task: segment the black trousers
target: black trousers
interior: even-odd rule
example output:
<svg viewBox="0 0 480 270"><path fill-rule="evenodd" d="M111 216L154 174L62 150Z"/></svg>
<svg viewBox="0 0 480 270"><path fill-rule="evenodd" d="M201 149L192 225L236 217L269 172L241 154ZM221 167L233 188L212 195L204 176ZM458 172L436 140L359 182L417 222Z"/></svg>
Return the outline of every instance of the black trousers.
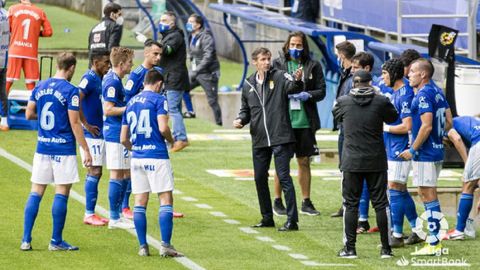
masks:
<svg viewBox="0 0 480 270"><path fill-rule="evenodd" d="M390 234L390 216L389 203L387 195L387 171L380 172L343 172L342 192L344 209L344 244L350 249L354 249L356 241L356 231L358 224L358 208L363 186L364 179L367 181L368 189L370 193L370 198L373 206L376 212L376 216L377 226L379 227L382 247L386 248L390 248Z"/></svg>
<svg viewBox="0 0 480 270"><path fill-rule="evenodd" d="M206 73L199 74L194 78L190 77L190 90L200 85L203 89L206 95L208 103L212 109L214 115L215 121L217 125L222 125L222 116L221 109L218 102L218 76L215 72L210 74Z"/></svg>
<svg viewBox="0 0 480 270"><path fill-rule="evenodd" d="M253 156L254 174L255 181L262 219L266 221L273 219L272 205L268 183L268 172L272 156L274 156L275 169L280 182L285 199L287 212L287 220L293 222L298 222L298 213L296 203L295 189L290 174L290 161L293 156L293 144L285 144L262 148L253 148L252 152Z"/></svg>

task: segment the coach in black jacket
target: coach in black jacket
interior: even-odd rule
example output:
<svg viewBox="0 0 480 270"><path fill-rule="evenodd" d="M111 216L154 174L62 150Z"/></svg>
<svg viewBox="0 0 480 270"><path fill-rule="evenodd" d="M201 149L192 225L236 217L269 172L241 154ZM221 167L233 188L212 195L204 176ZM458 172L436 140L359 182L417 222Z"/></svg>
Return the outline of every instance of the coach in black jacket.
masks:
<svg viewBox="0 0 480 270"><path fill-rule="evenodd" d="M120 42L122 35L123 27L123 23L122 8L119 4L115 3L108 3L103 10L104 16L101 22L94 26L90 32L89 37L88 43L89 55L89 59L93 51L104 51L106 50L110 52L112 48L120 46Z"/></svg>
<svg viewBox="0 0 480 270"><path fill-rule="evenodd" d="M383 137L383 122L391 123L398 118L398 113L387 97L378 94L371 85L372 78L369 72L362 70L353 73L353 88L348 95L339 98L333 110L334 117L343 125L344 135L344 142L340 170L343 171L342 194L344 201L344 234L346 238L345 245L338 255L347 258L355 258L356 229L358 224L358 208L364 180L366 179L373 206L376 212L377 224L380 230L382 246L381 253L381 258L388 258L392 256L391 249L389 243L389 237L387 209L389 204L387 197L387 161Z"/></svg>
<svg viewBox="0 0 480 270"><path fill-rule="evenodd" d="M323 100L326 94L326 88L322 68L319 62L310 58L310 53L308 43L305 35L301 32L292 32L289 35L278 58L273 61L273 67L287 72L291 74L299 67L303 67L303 76L304 88L301 93L294 95L290 95L289 106L289 113L296 140L295 147L295 154L298 165L298 179L301 189L303 198L302 202L301 213L309 215L318 215L321 213L316 210L310 198L311 177L310 160L310 156L319 155L315 134L320 127L320 121L317 106L317 102ZM275 177L275 199L273 207L274 211L277 215L285 215L285 209L281 200L281 191L278 179L279 178Z"/></svg>
<svg viewBox="0 0 480 270"><path fill-rule="evenodd" d="M292 129L288 111L288 95L303 91L302 69L298 69L294 74L294 77L283 71L271 68L271 52L265 48L256 48L252 54L252 61L257 71L246 80L242 91L242 101L239 115L233 123L235 128L240 128L249 123L253 149L252 150L255 180L262 218L261 222L253 227L274 227L272 207L268 182L268 172L272 155L274 155L275 168L285 195L287 208L287 222L278 230L283 231L298 230L298 214L296 205L295 192L290 173L290 161L293 155L293 145L295 138Z"/></svg>
<svg viewBox="0 0 480 270"><path fill-rule="evenodd" d="M169 109L169 114L172 119L173 130L172 134L174 138L175 142L170 151L175 152L180 151L188 145L186 130L181 112L181 103L184 91L189 90L189 84L188 71L186 65L186 46L183 31L176 26L176 15L172 12L167 10L161 17L159 26L159 30L162 35L163 52L160 61L159 66L163 68L165 72L165 87Z"/></svg>

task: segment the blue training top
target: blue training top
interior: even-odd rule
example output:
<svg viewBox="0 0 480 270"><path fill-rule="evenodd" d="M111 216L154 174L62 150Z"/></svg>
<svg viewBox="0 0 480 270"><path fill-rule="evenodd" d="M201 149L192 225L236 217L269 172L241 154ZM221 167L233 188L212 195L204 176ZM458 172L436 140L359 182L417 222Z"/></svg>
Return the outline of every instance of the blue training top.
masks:
<svg viewBox="0 0 480 270"><path fill-rule="evenodd" d="M471 116L462 116L453 118L453 127L459 134L462 138L463 141L468 148L472 147L480 141L480 118Z"/></svg>
<svg viewBox="0 0 480 270"><path fill-rule="evenodd" d="M51 155L76 155L76 149L75 138L69 121L68 110L79 111L79 92L77 88L65 79L50 78L39 83L32 92L30 100L36 103L37 115L39 120L38 131L38 140L36 152L40 154Z"/></svg>
<svg viewBox="0 0 480 270"><path fill-rule="evenodd" d="M103 77L102 88L102 95L104 102L113 102L115 107L126 107L125 97L122 82L120 78L111 70ZM105 141L110 142L120 143L120 134L122 119L122 115L115 116L106 116L104 121L103 134Z"/></svg>
<svg viewBox="0 0 480 270"><path fill-rule="evenodd" d="M83 75L78 87L80 91L85 95L81 102L82 110L88 124L96 126L102 131L103 127L103 119L102 96L102 80L93 70L89 70ZM102 132L96 137L84 128L85 138L103 138Z"/></svg>
<svg viewBox="0 0 480 270"><path fill-rule="evenodd" d="M129 102L123 117L122 125L128 125L130 132L130 139L132 143L132 158L144 158L167 159L169 158L165 140L159 129L157 117L158 115L168 115L168 107L166 97L150 90L146 90L133 97Z"/></svg>

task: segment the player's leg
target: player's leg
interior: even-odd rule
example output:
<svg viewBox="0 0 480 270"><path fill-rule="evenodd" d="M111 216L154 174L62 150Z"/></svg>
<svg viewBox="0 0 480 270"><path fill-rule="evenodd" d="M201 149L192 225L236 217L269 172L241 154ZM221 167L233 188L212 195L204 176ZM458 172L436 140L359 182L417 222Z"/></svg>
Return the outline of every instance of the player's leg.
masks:
<svg viewBox="0 0 480 270"><path fill-rule="evenodd" d="M424 204L425 210L428 214L427 220L430 225L428 226L429 232L426 240L427 244L422 248L412 253L413 256L432 255L441 254L441 248L440 239L438 239L438 234L440 227L438 216L441 211L440 204L438 200L436 189L437 181L441 168L441 162L419 162L416 161L412 162L413 168L413 181L414 185L418 186L419 195Z"/></svg>
<svg viewBox="0 0 480 270"><path fill-rule="evenodd" d="M260 210L262 216L262 220L257 224L252 227L274 227L273 212L270 195L270 192L268 184L268 173L269 167L271 162L272 152L271 148L252 148L252 156L254 171L254 177L256 189Z"/></svg>
<svg viewBox="0 0 480 270"><path fill-rule="evenodd" d="M390 245L390 233L391 225L389 204L388 200L387 191L387 170L382 172L373 172L365 174L365 179L367 183L372 203L376 213L376 221L379 228L382 247L381 252L381 258L390 258L393 256Z"/></svg>
<svg viewBox="0 0 480 270"><path fill-rule="evenodd" d="M22 58L9 57L8 59L7 68L7 76L6 81L7 79L6 88L6 93L8 97L8 95L12 85L13 85L14 81L19 80L22 67L22 62L23 62Z"/></svg>
<svg viewBox="0 0 480 270"><path fill-rule="evenodd" d="M294 129L297 143L295 145L295 153L297 161L298 167L298 181L301 189L302 195L302 204L300 213L312 216L320 215L320 212L316 210L311 200L311 166L310 157L316 154L318 154L318 150L314 132L309 128L303 128L301 129Z"/></svg>
<svg viewBox="0 0 480 270"><path fill-rule="evenodd" d="M404 202L405 197L403 192L406 192L406 182L408 178L408 168L403 168L408 166L409 162L395 161L388 161L388 190L390 202L390 206L392 221L392 240L391 247L396 248L404 246L403 233L403 223L405 211Z"/></svg>
<svg viewBox="0 0 480 270"><path fill-rule="evenodd" d="M468 217L473 205L473 195L475 188L476 188L480 178L480 144L477 144L470 148L467 160L465 164L463 177L464 181L461 195L457 212L457 221L455 230L448 233L448 238L452 240L460 240L465 238L465 232L466 224Z"/></svg>
<svg viewBox="0 0 480 270"><path fill-rule="evenodd" d="M197 80L201 85L206 95L207 99L209 105L212 109L216 124L222 127L222 115L220 106L218 102L218 78L216 72L211 74L201 74L197 76Z"/></svg>
<svg viewBox="0 0 480 270"><path fill-rule="evenodd" d="M133 213L130 208L129 202L131 193L132 193L131 183L130 170L125 170L124 172L124 176L122 188L123 197L121 208L123 217L130 219L133 219Z"/></svg>
<svg viewBox="0 0 480 270"><path fill-rule="evenodd" d="M109 188L108 192L109 196L110 214L109 229L120 228L126 229L131 228L135 228L132 222L120 217L121 209L121 203L123 199L123 193L124 187L123 182L127 165L126 162L129 162L129 153L120 143L106 142L106 156L107 160L106 164L107 168L110 172Z"/></svg>
<svg viewBox="0 0 480 270"><path fill-rule="evenodd" d="M87 168L87 173L84 186L86 201L86 206L84 218L83 223L96 226L102 226L108 224L108 219L102 218L95 214L95 209L98 197L98 187L99 181L102 175L103 164L105 159L105 145L104 140L98 139L86 138L86 140L92 156L92 166ZM80 146L80 153L83 159L84 152Z"/></svg>
<svg viewBox="0 0 480 270"><path fill-rule="evenodd" d="M184 91L183 96L183 100L185 104L186 110L187 110L183 115L184 118L195 118L196 116L193 106L191 98L190 91Z"/></svg>
<svg viewBox="0 0 480 270"><path fill-rule="evenodd" d="M370 194L368 188L368 186L366 180L364 180L363 183L362 193L361 193L359 205L359 220L358 224L357 231L358 234L365 233L370 229L370 225L368 221L368 217L370 198Z"/></svg>
<svg viewBox="0 0 480 270"><path fill-rule="evenodd" d="M39 67L38 60L36 59L24 59L23 64L23 68L25 76L25 82L27 90L33 90L35 86L35 84L39 79Z"/></svg>
<svg viewBox="0 0 480 270"><path fill-rule="evenodd" d="M144 166L144 159L132 159L131 162L132 193L134 194L135 199L135 203L133 213L133 219L138 240L140 245L138 255L141 256L150 256L147 240L147 225L146 210L151 189L148 179L148 175Z"/></svg>
<svg viewBox="0 0 480 270"><path fill-rule="evenodd" d="M174 188L174 184L173 171L171 165L170 160L166 159L149 159L144 161L154 166L154 169L147 172L150 185L153 193L157 193L160 203L158 219L161 235L162 242L160 250L160 255L164 257L179 257L184 255L177 251L173 246L171 242L173 230L173 197L172 193Z"/></svg>
<svg viewBox="0 0 480 270"><path fill-rule="evenodd" d="M344 211L343 212L343 222L344 228L343 232L344 245L343 249L339 251L338 256L344 258L357 258L356 249L356 229L358 225L358 210L360 197L362 192L364 175L363 173L343 172L342 187L342 194Z"/></svg>
<svg viewBox="0 0 480 270"><path fill-rule="evenodd" d="M55 194L52 206L53 227L51 240L49 246L49 250L54 251L74 251L79 249L78 247L68 244L63 238L63 233L67 212L68 200L72 184L79 181L78 174L76 155L71 155L67 156L53 156L51 161L52 165L55 184Z"/></svg>
<svg viewBox="0 0 480 270"><path fill-rule="evenodd" d="M286 216L286 209L282 201L282 191L281 187L280 182L276 173L274 173L274 196L273 209L273 213L278 216Z"/></svg>
<svg viewBox="0 0 480 270"><path fill-rule="evenodd" d="M49 156L36 153L34 155L33 162L31 180L32 184L31 191L28 198L25 206L24 215L24 231L23 235L22 242L20 249L24 251L32 250L31 243L32 239L31 235L34 224L39 210L39 206L45 190L47 185L54 182L53 171L50 160Z"/></svg>

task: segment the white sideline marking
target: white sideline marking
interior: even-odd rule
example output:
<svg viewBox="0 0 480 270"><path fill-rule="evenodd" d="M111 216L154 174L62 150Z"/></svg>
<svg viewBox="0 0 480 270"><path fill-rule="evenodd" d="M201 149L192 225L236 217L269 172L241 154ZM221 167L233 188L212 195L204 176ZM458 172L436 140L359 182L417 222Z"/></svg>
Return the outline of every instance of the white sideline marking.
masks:
<svg viewBox="0 0 480 270"><path fill-rule="evenodd" d="M240 230L245 233L250 234L259 234L259 232L251 228L247 227L239 227Z"/></svg>
<svg viewBox="0 0 480 270"><path fill-rule="evenodd" d="M32 171L32 165L31 165L17 157L9 153L4 149L0 147L0 155L26 170L31 173ZM184 266L188 269L195 270L206 270L202 267L186 257L175 257L174 260L178 262ZM79 202L83 205L85 205L85 197L84 197L72 189L71 189L70 193L70 197ZM147 234L147 238L150 246L154 247L158 250L160 250L161 244L158 240ZM104 216L109 216L109 211L97 204L96 207L97 212ZM136 233L135 229L124 229L128 232L136 237Z"/></svg>
<svg viewBox="0 0 480 270"><path fill-rule="evenodd" d="M210 214L216 217L228 217L227 215L222 212L214 211L208 213L210 213Z"/></svg>
<svg viewBox="0 0 480 270"><path fill-rule="evenodd" d="M302 254L291 253L289 254L288 255L295 259L302 260L308 260L308 257Z"/></svg>
<svg viewBox="0 0 480 270"><path fill-rule="evenodd" d="M203 209L213 209L213 207L207 204L195 204L196 207Z"/></svg>
<svg viewBox="0 0 480 270"><path fill-rule="evenodd" d="M181 197L182 200L190 202L194 202L198 201L198 199L191 197L187 197L187 196L185 197Z"/></svg>
<svg viewBox="0 0 480 270"><path fill-rule="evenodd" d="M183 192L177 189L174 189L173 192L174 195L179 195L183 194Z"/></svg>
<svg viewBox="0 0 480 270"><path fill-rule="evenodd" d="M278 250L283 251L290 251L291 249L290 247L282 245L272 245L272 247Z"/></svg>
<svg viewBox="0 0 480 270"><path fill-rule="evenodd" d="M230 219L224 219L223 221L229 224L237 225L241 223L240 222L236 220Z"/></svg>
<svg viewBox="0 0 480 270"><path fill-rule="evenodd" d="M353 267L357 265L353 264L345 264L327 263L319 263L315 261L311 261L305 260L307 261L299 261L303 264L307 266L314 266L331 267Z"/></svg>
<svg viewBox="0 0 480 270"><path fill-rule="evenodd" d="M257 236L256 239L263 242L274 242L276 241L271 238L267 236Z"/></svg>

